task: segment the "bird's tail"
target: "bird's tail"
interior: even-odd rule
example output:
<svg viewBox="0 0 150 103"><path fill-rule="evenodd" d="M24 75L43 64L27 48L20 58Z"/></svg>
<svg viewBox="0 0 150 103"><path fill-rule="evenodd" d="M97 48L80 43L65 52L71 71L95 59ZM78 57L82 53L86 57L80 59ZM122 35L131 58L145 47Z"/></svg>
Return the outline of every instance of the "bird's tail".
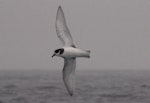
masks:
<svg viewBox="0 0 150 103"><path fill-rule="evenodd" d="M90 55L91 51L90 50L86 50L86 51L88 54L88 56L86 57L90 58Z"/></svg>

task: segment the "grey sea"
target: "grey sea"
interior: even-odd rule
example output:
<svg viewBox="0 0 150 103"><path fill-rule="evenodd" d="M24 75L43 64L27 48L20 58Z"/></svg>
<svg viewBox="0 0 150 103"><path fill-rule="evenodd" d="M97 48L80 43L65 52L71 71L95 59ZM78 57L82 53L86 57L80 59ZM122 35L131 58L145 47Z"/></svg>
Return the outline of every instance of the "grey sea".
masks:
<svg viewBox="0 0 150 103"><path fill-rule="evenodd" d="M67 92L64 86L62 79L62 75L61 70L54 71L50 70L31 70L21 71L18 70L14 71L0 71L0 103L150 103L150 71L143 70L101 70L97 71L85 70L80 71L80 70L76 71L76 82L74 95L71 97Z"/></svg>

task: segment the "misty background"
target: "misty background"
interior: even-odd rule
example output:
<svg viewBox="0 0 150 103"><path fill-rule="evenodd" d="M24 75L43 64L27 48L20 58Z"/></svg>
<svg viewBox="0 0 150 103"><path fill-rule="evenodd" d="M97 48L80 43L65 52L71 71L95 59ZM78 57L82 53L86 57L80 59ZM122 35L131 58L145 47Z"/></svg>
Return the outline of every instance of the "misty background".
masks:
<svg viewBox="0 0 150 103"><path fill-rule="evenodd" d="M67 24L72 35L75 43L76 47L87 50L91 50L91 58L87 59L81 58L77 60L77 70L88 69L100 69L98 70L107 69L146 69L150 69L150 0L71 0L73 1L67 0L0 0L0 70L29 69L57 69L55 70L62 69L63 65L63 60L57 57L52 59L51 56L54 50L62 46L56 34L55 25L56 13L59 5L61 5L66 17Z"/></svg>

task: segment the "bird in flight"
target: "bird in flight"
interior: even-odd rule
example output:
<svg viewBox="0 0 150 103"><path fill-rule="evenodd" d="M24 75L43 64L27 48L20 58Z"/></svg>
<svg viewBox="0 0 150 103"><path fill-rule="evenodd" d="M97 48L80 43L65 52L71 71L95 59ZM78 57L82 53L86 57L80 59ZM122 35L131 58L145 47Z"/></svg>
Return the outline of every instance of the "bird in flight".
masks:
<svg viewBox="0 0 150 103"><path fill-rule="evenodd" d="M68 92L71 96L73 95L74 85L74 77L76 65L76 58L79 57L83 57L90 58L90 51L88 50L84 50L76 48L76 46L74 45L72 37L66 23L65 17L62 9L60 5L57 12L55 27L56 25L56 32L58 37L62 43L63 45L64 46L55 50L53 55L52 56L52 57L56 56L64 58L64 65L62 73L63 75L63 80L66 88Z"/></svg>

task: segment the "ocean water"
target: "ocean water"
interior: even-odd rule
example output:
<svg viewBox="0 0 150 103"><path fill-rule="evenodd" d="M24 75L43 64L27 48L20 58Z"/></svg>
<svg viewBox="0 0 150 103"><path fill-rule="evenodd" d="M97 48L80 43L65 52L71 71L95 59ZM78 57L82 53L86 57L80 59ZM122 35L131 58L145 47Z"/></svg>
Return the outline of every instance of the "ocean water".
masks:
<svg viewBox="0 0 150 103"><path fill-rule="evenodd" d="M19 71L1 71L0 74L0 103L150 103L150 71L141 71L127 70L129 71L115 70L107 71L101 70L97 71L85 70L80 71L80 70L76 71L76 82L74 94L72 97L68 94L64 86L62 79L62 75L61 70L56 71L44 70L43 71L39 70Z"/></svg>

